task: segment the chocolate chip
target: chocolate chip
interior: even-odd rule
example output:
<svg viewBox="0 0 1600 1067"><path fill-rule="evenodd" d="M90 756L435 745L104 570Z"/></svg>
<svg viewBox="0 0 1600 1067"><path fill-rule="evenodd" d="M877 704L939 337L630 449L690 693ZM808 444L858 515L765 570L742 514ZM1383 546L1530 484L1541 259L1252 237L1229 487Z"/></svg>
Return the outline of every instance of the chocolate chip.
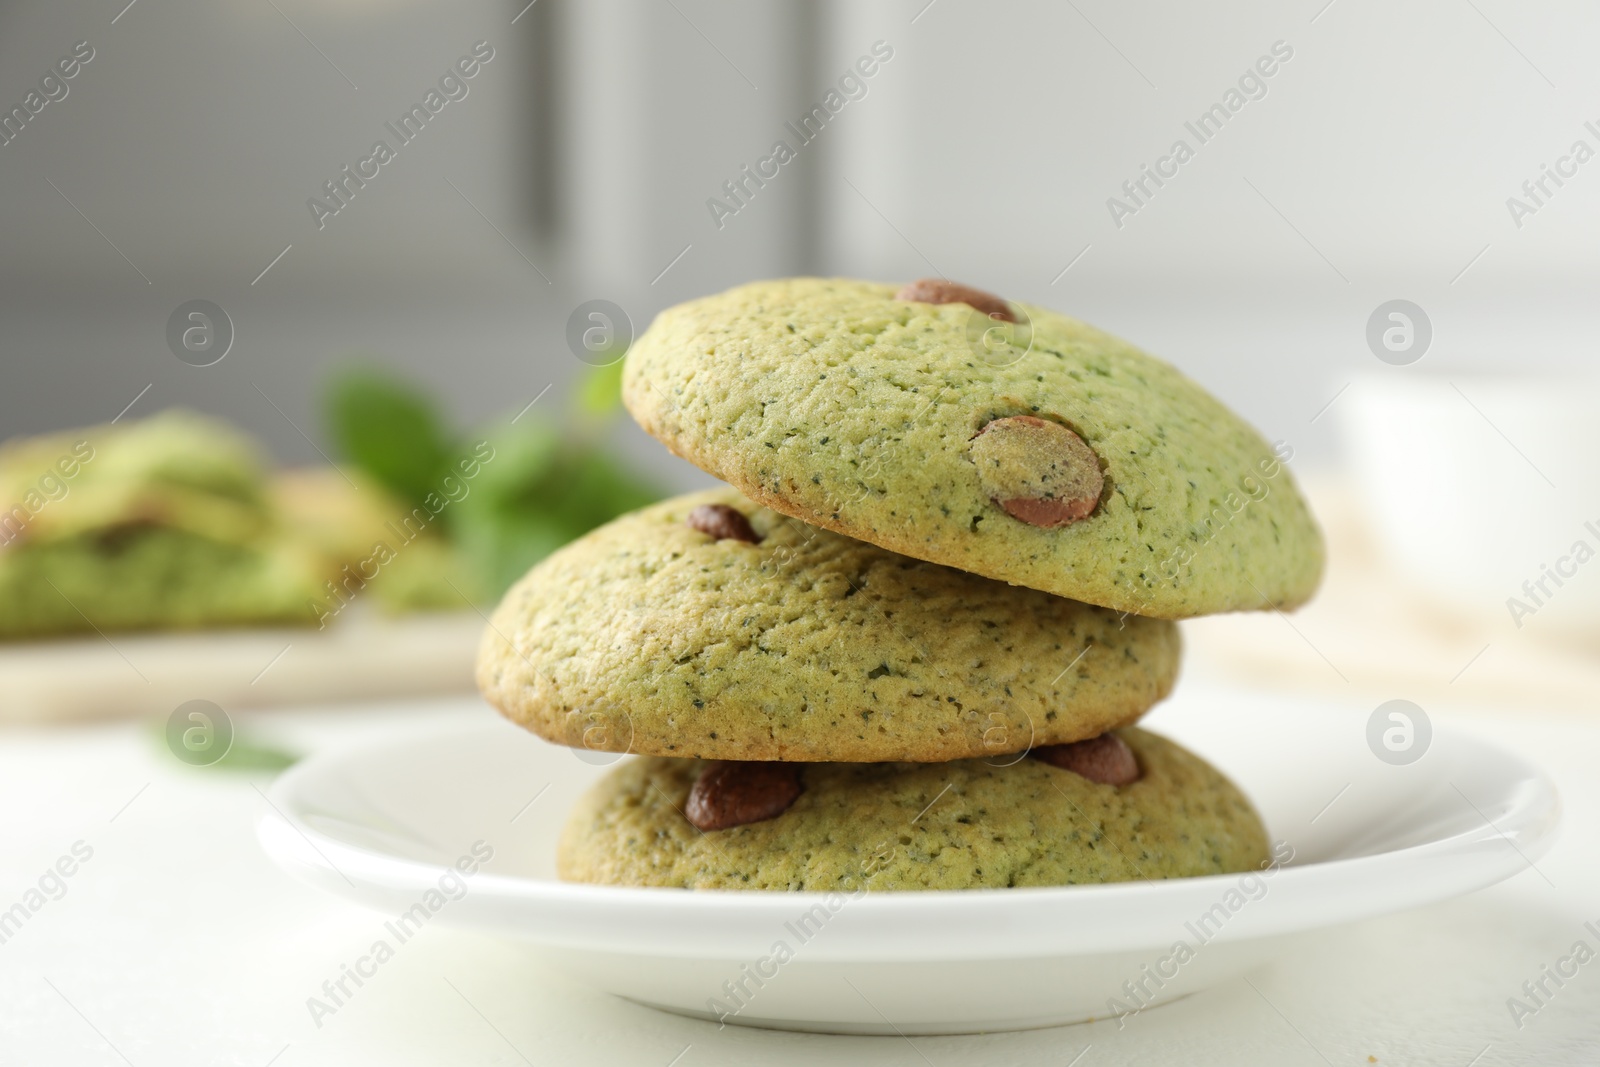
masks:
<svg viewBox="0 0 1600 1067"><path fill-rule="evenodd" d="M704 770L691 789L684 809L688 821L702 831L720 830L775 818L785 812L802 793L799 767L792 763L740 761L712 761Z"/></svg>
<svg viewBox="0 0 1600 1067"><path fill-rule="evenodd" d="M1124 740L1115 733L1108 732L1089 740L1035 748L1028 755L1052 766L1076 773L1096 783L1117 786L1129 784L1141 778L1141 770L1133 753Z"/></svg>
<svg viewBox="0 0 1600 1067"><path fill-rule="evenodd" d="M1023 415L997 419L984 426L968 445L968 453L976 465L980 485L993 502L1012 517L1035 527L1052 528L1064 526L1087 517L1095 510L1105 484L1097 455L1075 432L1057 423L1033 416Z"/></svg>
<svg viewBox="0 0 1600 1067"><path fill-rule="evenodd" d="M991 318L1009 322L1017 322L1016 318L1008 303L999 297L981 290L942 279L924 278L905 285L895 295L896 300L936 304L965 303Z"/></svg>
<svg viewBox="0 0 1600 1067"><path fill-rule="evenodd" d="M718 540L731 539L753 544L760 542L761 537L756 534L745 515L734 508L724 504L703 504L692 509L686 520L689 526Z"/></svg>

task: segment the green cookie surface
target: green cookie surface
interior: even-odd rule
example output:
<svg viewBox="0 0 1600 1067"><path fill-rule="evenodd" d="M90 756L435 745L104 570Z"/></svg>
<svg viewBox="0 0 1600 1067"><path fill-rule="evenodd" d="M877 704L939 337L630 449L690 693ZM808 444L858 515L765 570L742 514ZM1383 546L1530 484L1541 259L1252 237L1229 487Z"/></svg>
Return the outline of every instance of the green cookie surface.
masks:
<svg viewBox="0 0 1600 1067"><path fill-rule="evenodd" d="M1043 308L1012 303L1027 320L1008 330L1014 344L993 343L995 324L964 303L933 304L894 300L894 286L840 279L799 278L755 283L667 309L633 345L625 367L624 400L642 426L676 452L770 508L898 552L1082 601L1153 617L1182 618L1224 611L1296 606L1313 594L1324 563L1321 535L1281 458L1253 429L1173 367L1093 327ZM991 421L1019 415L1043 419L1072 429L1098 456L1105 480L1098 506L1085 518L1052 528L1030 525L996 502L994 479L972 441ZM1015 479L1051 491L1050 457L1040 457L1040 477Z"/></svg>
<svg viewBox="0 0 1600 1067"><path fill-rule="evenodd" d="M564 830L558 854L558 873L568 881L685 888L820 891L968 889L1100 883L1243 872L1263 866L1269 855L1265 829L1247 798L1216 769L1171 741L1136 727L1117 731L1137 756L1144 776L1127 786L1102 785L1031 758L927 764L806 764L800 770L804 790L787 812L765 821L702 834L681 812L703 762L668 758L636 758L614 769L577 804Z"/></svg>
<svg viewBox="0 0 1600 1067"><path fill-rule="evenodd" d="M626 515L563 548L536 566L505 595L479 647L478 683L486 698L508 717L553 742L601 750L715 759L815 761L943 760L990 756L1091 737L1134 720L1171 689L1179 662L1176 624L1118 613L907 557L788 518L724 489L681 497ZM701 505L723 505L744 514L760 542L715 538L689 525L687 515Z"/></svg>
<svg viewBox="0 0 1600 1067"><path fill-rule="evenodd" d="M176 409L146 419L5 443L0 449L0 636L2 638L141 628L193 628L258 622L312 624L318 618L310 605L330 569L317 554L288 535L267 496L265 472L252 444L228 425Z"/></svg>
<svg viewBox="0 0 1600 1067"><path fill-rule="evenodd" d="M307 604L323 594L316 560L292 545L254 547L225 544L192 534L156 527L107 536L83 535L0 554L0 637L7 638L83 632L153 628L188 629L256 623L314 624L317 617Z"/></svg>

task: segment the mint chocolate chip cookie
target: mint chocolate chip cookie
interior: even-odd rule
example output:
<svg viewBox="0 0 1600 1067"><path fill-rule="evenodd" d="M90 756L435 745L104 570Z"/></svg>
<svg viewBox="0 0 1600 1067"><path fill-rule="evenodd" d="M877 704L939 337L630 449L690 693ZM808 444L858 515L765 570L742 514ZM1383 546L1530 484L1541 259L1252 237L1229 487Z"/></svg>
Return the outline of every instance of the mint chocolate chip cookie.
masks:
<svg viewBox="0 0 1600 1067"><path fill-rule="evenodd" d="M1178 631L1172 622L1130 616L916 559L793 520L724 489L681 497L624 516L559 550L531 570L502 600L481 643L477 681L487 700L511 719L555 743L606 751L744 761L932 761L1002 756L1041 746L1082 740L1135 721L1172 688L1179 656Z"/></svg>
<svg viewBox="0 0 1600 1067"><path fill-rule="evenodd" d="M1313 594L1323 568L1322 538L1279 453L1226 407L1171 366L1106 333L1062 315L938 280L897 287L850 280L802 278L754 283L666 310L631 348L624 371L624 402L642 426L678 453L776 511L909 556L1125 612L1172 619L1233 610L1295 607Z"/></svg>
<svg viewBox="0 0 1600 1067"><path fill-rule="evenodd" d="M1172 742L1136 727L1109 735L1136 760L1138 778L1111 785L1044 759L911 763L756 765L758 776L712 807L760 817L704 831L691 822L705 779L715 775L714 791L728 791L729 764L666 758L636 758L609 772L574 809L565 828L558 852L558 872L566 880L635 886L840 892L1021 887L1113 882L1243 872L1258 868L1270 859L1265 828L1244 794L1214 767Z"/></svg>

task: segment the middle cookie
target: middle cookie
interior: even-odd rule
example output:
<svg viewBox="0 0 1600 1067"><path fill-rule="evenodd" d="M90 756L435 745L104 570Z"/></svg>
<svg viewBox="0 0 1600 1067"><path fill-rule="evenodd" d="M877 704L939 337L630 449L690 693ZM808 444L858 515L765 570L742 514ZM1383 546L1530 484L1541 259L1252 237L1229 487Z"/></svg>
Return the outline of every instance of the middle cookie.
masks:
<svg viewBox="0 0 1600 1067"><path fill-rule="evenodd" d="M752 503L730 488L676 498L617 519L558 551L533 568L501 601L479 651L478 683L488 700L509 718L552 742L601 751L729 760L934 762L1018 753L1037 746L1081 740L1133 722L1169 692L1178 670L1179 638L1175 623L1128 615L924 562L799 522Z"/></svg>

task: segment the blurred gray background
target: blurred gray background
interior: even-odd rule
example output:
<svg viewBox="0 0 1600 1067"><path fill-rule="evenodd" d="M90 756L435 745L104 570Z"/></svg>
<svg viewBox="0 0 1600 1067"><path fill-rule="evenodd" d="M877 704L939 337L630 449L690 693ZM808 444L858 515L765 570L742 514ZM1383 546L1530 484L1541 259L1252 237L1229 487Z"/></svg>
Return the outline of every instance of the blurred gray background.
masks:
<svg viewBox="0 0 1600 1067"><path fill-rule="evenodd" d="M1381 302L1404 297L1427 309L1435 337L1426 359L1406 371L1587 367L1595 331L1600 159L1579 167L1518 225L1506 203L1580 138L1600 148L1600 73L1589 54L1600 35L1600 8L1574 0L1530 6L1495 0L1146 3L940 0L734 3L717 0L473 0L445 5L412 0L12 0L0 9L0 109L18 108L80 40L95 54L0 150L0 437L102 421L183 404L231 417L292 462L317 458L316 390L330 367L356 354L387 361L422 379L463 420L515 409L582 370L563 340L568 313L591 297L619 302L641 330L662 306L757 277L806 272L900 280L938 273L1091 320L1175 362L1313 463L1337 459L1333 420L1318 415L1356 373L1380 366L1365 342L1366 319ZM320 230L306 201L355 163L479 41L494 57ZM236 325L234 349L214 367L189 367L167 350L167 316L191 298L219 303ZM1278 43L1289 57L1205 145L1185 130ZM1119 227L1106 203L1181 137L1197 151ZM797 155L720 225L706 203L784 139ZM875 47L892 52L807 145L789 131ZM623 444L644 465L690 477L629 427Z"/></svg>

